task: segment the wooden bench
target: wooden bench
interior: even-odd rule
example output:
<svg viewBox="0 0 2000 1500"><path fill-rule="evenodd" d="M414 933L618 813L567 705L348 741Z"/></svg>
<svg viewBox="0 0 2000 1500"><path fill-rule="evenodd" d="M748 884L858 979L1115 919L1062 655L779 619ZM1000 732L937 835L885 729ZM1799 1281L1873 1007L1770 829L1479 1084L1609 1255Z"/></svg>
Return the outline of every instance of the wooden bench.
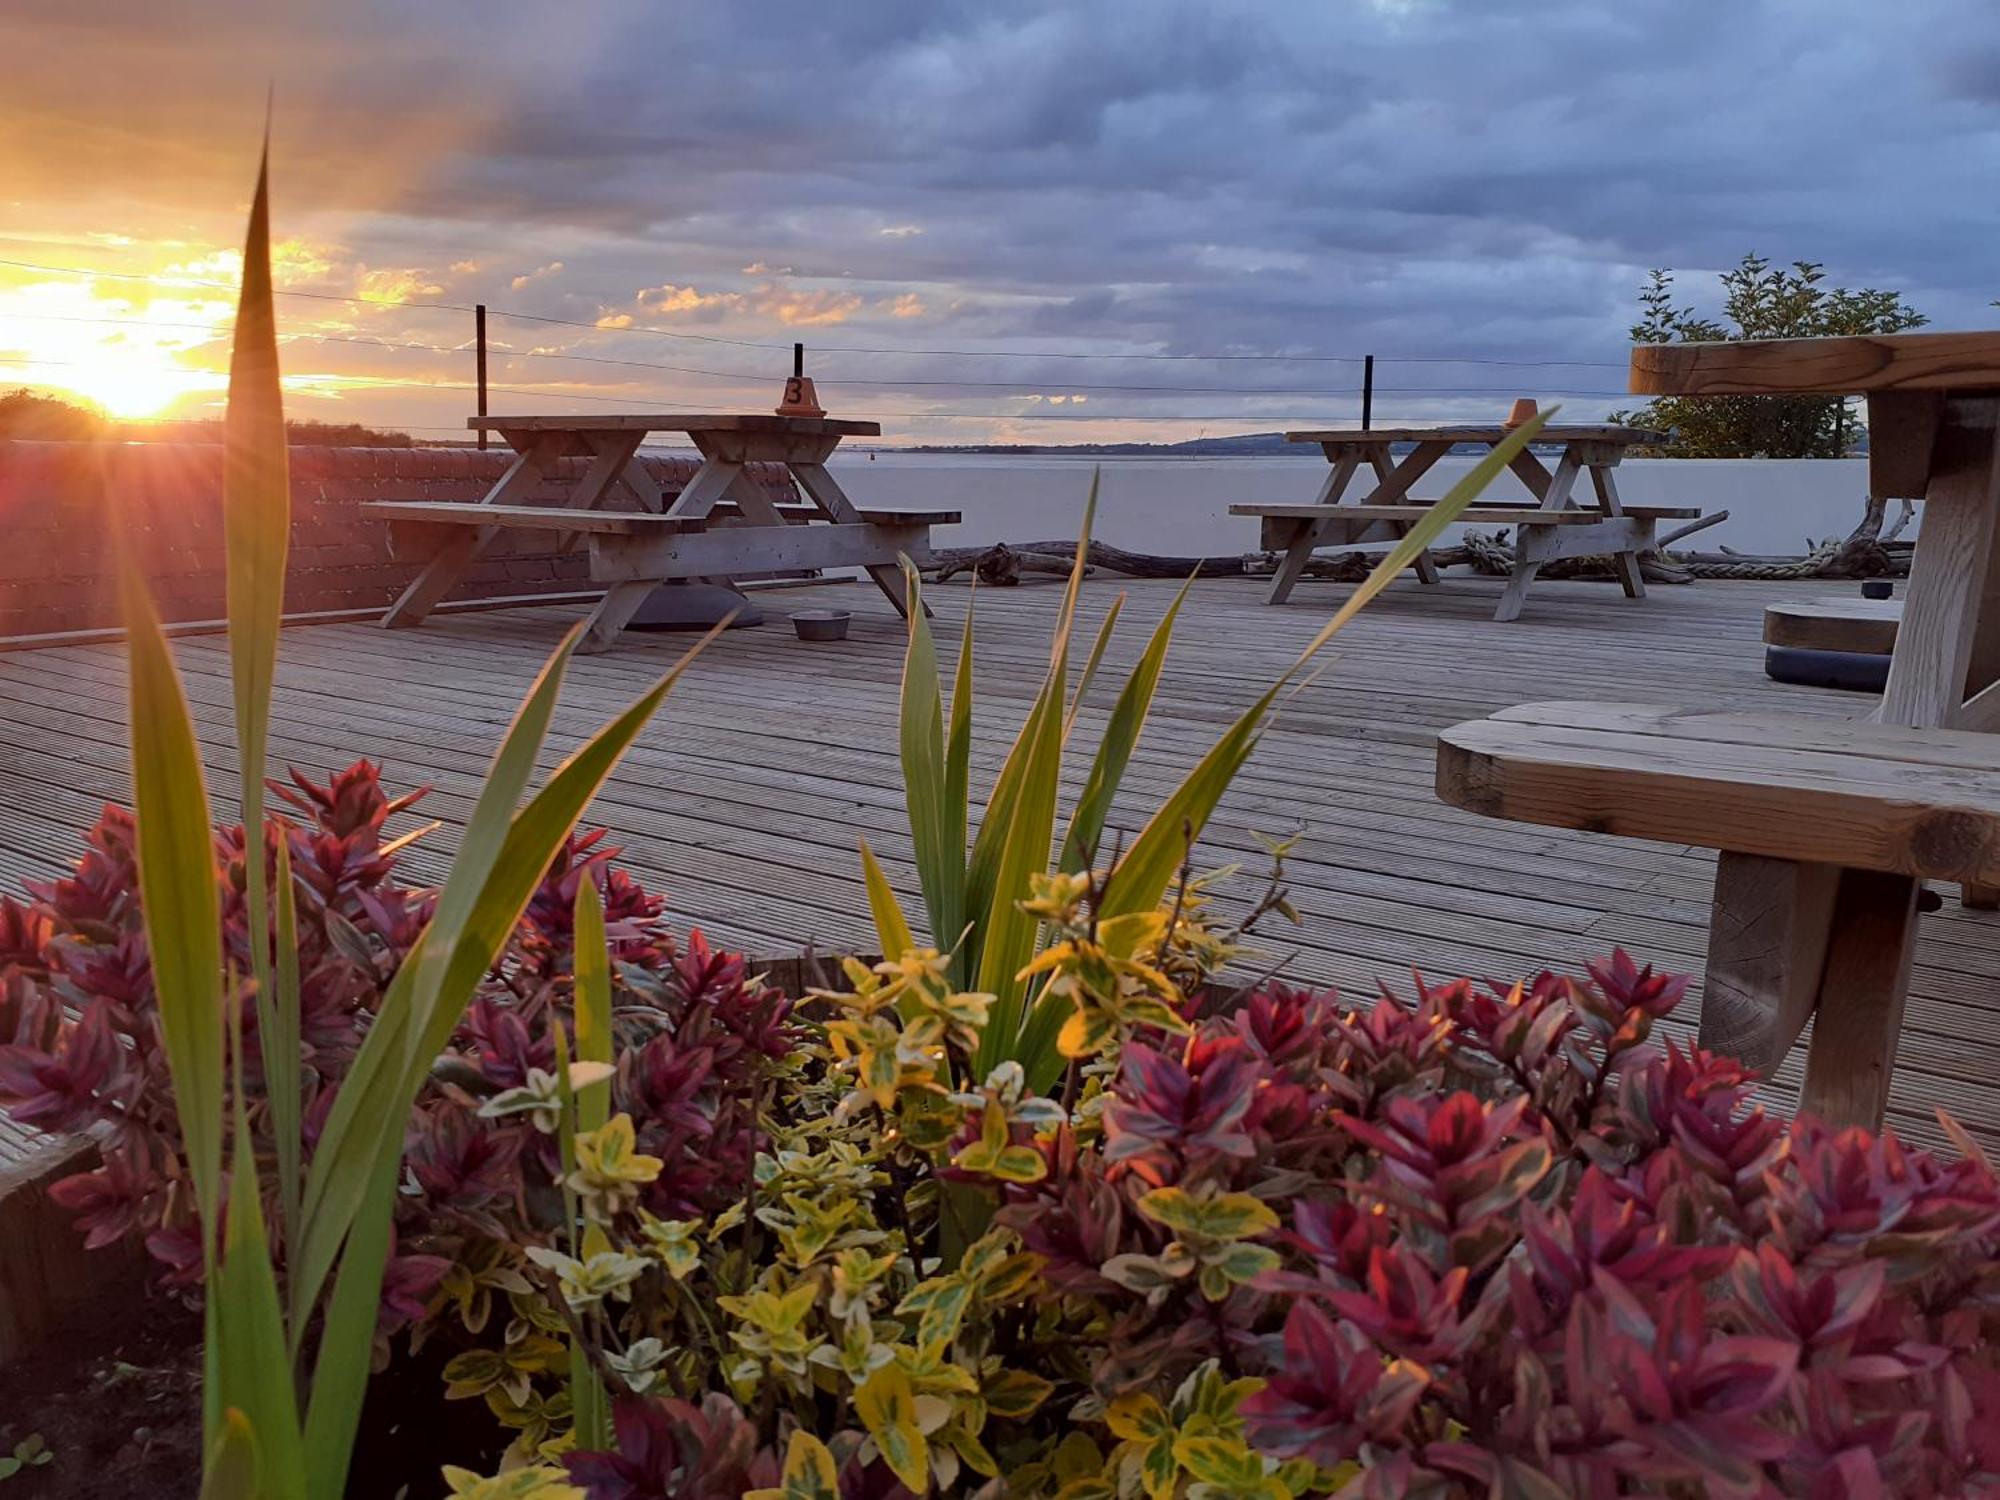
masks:
<svg viewBox="0 0 2000 1500"><path fill-rule="evenodd" d="M1897 600L1827 599L1776 603L1765 609L1763 633L1764 644L1780 648L1889 656L1893 653L1903 605Z"/></svg>
<svg viewBox="0 0 2000 1500"><path fill-rule="evenodd" d="M1534 502L1530 505L1477 502L1466 512L1466 521L1515 527L1514 569L1494 616L1501 622L1517 618L1540 567L1561 557L1610 556L1625 594L1636 599L1645 593L1638 557L1653 548L1657 519L1693 517L1696 512L1679 508L1624 506L1613 473L1627 447L1665 442L1665 434L1610 424L1543 428L1539 441L1562 446L1562 456L1552 472L1532 449L1516 453L1508 465ZM1317 443L1331 466L1314 504L1232 504L1231 513L1260 519L1263 548L1285 553L1273 576L1270 603L1285 603L1316 548L1393 544L1429 513L1433 503L1411 497L1413 487L1459 444L1500 445L1510 433L1506 426L1342 429L1287 432L1287 441ZM1441 575L1427 550L1411 563L1422 583L1435 584ZM1349 486L1364 469L1373 474L1374 486L1348 501ZM1575 488L1587 475L1595 503L1577 503Z"/></svg>
<svg viewBox="0 0 2000 1500"><path fill-rule="evenodd" d="M1263 519L1261 546L1270 551L1288 546L1304 522L1415 522L1425 516L1436 502L1418 499L1401 504L1387 505L1356 503L1339 505L1331 518L1327 506L1310 503L1236 503L1229 506L1230 514ZM1587 525L1601 523L1606 517L1599 511L1584 509L1549 511L1519 506L1474 503L1462 513L1463 524L1500 526ZM1627 505L1622 512L1624 517L1648 520L1696 518L1700 513L1696 507L1643 507Z"/></svg>
<svg viewBox="0 0 2000 1500"><path fill-rule="evenodd" d="M1916 932L1922 881L2000 882L2000 738L1984 734L1766 714L1697 713L1661 706L1552 702L1526 704L1440 733L1436 785L1442 800L1485 816L1719 850L1700 1031L1701 1044L1766 1073L1782 1061L1810 1017L1815 1024L1801 1105L1838 1124L1880 1125L1893 1068Z"/></svg>
<svg viewBox="0 0 2000 1500"><path fill-rule="evenodd" d="M805 525L806 507L797 519L770 525L731 523L741 513L722 503L700 516L459 502L376 501L362 504L362 512L390 524L392 549L397 556L424 559L440 555L441 539L473 527L480 547L499 530L547 530L587 544L590 579L607 587L607 599L622 593L635 604L652 587L668 581L834 568L893 569L904 554L921 564L929 560L930 527L958 523L958 511L857 509L851 521L841 525ZM598 652L612 646L630 613L613 624L596 617L579 649Z"/></svg>
<svg viewBox="0 0 2000 1500"><path fill-rule="evenodd" d="M717 520L743 520L743 512L733 504L720 503L702 518L681 518L636 511L579 511L560 506L490 505L478 502L372 501L361 504L362 512L396 526L497 526L507 529L541 529L580 534L641 535L665 531L700 532ZM957 524L960 512L939 510L918 511L865 508L856 511L862 523L886 525L932 525ZM819 513L808 506L776 505L773 510L788 523L802 524Z"/></svg>

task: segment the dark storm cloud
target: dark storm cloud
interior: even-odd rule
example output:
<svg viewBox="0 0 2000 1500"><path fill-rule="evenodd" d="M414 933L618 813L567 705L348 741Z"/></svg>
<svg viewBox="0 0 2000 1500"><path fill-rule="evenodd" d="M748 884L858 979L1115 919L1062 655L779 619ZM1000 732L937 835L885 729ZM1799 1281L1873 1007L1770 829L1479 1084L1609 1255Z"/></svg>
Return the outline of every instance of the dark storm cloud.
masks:
<svg viewBox="0 0 2000 1500"><path fill-rule="evenodd" d="M768 340L801 323L829 342L922 348L1003 342L1125 350L1362 353L1618 361L1644 268L1675 265L1692 293L1746 251L1825 261L1834 279L1900 288L1943 325L1977 323L2000 288L1995 173L2000 166L2000 9L1989 0L1273 0L1233 3L855 3L285 6L28 3L0 22L27 63L7 128L69 129L89 161L64 163L63 181L118 179L124 197L146 195L140 161L178 160L165 189L240 177L242 96L279 79L281 152L305 201L354 214L343 229L356 256L419 266L479 261L485 281L452 288L562 317L613 316ZM945 378L965 362L914 357L873 370ZM1008 378L1077 378L1074 365L1009 364ZM1551 375L1587 389L1622 383L1607 370ZM1159 376L1137 365L1109 367L1109 380Z"/></svg>

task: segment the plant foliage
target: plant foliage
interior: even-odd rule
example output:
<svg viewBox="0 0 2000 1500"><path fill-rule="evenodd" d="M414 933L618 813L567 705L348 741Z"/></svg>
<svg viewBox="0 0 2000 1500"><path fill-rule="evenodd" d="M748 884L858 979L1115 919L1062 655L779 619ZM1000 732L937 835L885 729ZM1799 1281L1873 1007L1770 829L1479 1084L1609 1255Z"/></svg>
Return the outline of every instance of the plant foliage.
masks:
<svg viewBox="0 0 2000 1500"><path fill-rule="evenodd" d="M1675 303L1672 271L1653 269L1640 295L1641 317L1629 330L1634 343L1702 342L1896 333L1922 326L1929 320L1892 291L1825 287L1822 265L1801 260L1785 268L1751 253L1736 267L1720 274L1723 319L1714 319ZM1614 413L1613 420L1675 433L1673 443L1653 451L1655 456L1705 458L1825 458L1846 456L1859 434L1842 398L1828 397L1662 397L1633 412Z"/></svg>
<svg viewBox="0 0 2000 1500"><path fill-rule="evenodd" d="M135 569L125 568L135 818L133 848L159 1026L193 1200L199 1262L207 1282L204 1399L209 1489L228 1494L330 1500L342 1492L383 1288L407 1117L432 1065L579 814L679 675L678 666L523 800L575 635L559 649L530 693L494 760L446 882L320 1122L312 1162L302 1169L297 1139L303 1120L295 1044L301 1017L293 964L276 961L269 912L271 874L260 842L244 869L250 991L260 1033L285 1045L283 1057L266 1046L263 1087L276 1132L281 1223L291 1238L282 1287L272 1264L259 1167L242 1079L240 975L225 967L208 801L190 715L157 615ZM269 262L268 172L261 167L250 220L232 356L225 470L230 635L243 806L261 834L266 723L275 674L289 498ZM305 1347L324 1300L316 1350ZM289 956L296 935L279 930Z"/></svg>

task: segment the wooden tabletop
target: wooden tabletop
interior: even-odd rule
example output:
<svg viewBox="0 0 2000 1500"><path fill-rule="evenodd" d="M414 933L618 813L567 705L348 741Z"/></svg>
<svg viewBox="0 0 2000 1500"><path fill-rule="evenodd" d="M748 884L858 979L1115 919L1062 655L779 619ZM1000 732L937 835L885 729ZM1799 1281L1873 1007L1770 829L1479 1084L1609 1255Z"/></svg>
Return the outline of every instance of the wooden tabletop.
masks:
<svg viewBox="0 0 2000 1500"><path fill-rule="evenodd" d="M879 436L881 425L874 421L736 413L732 414L622 414L487 416L467 418L467 427L474 430L525 431L628 432L636 430L668 432L737 431L800 436Z"/></svg>
<svg viewBox="0 0 2000 1500"><path fill-rule="evenodd" d="M1978 331L1795 339L1641 345L1631 351L1629 390L1643 395L1848 394L1893 390L2000 390L2000 332Z"/></svg>
<svg viewBox="0 0 2000 1500"><path fill-rule="evenodd" d="M1285 432L1286 441L1305 443L1362 443L1459 442L1498 444L1514 430L1501 424L1486 426L1442 426L1349 428ZM1544 427L1535 439L1536 443L1591 441L1633 445L1665 444L1669 435L1658 431L1612 424L1579 425L1555 425Z"/></svg>

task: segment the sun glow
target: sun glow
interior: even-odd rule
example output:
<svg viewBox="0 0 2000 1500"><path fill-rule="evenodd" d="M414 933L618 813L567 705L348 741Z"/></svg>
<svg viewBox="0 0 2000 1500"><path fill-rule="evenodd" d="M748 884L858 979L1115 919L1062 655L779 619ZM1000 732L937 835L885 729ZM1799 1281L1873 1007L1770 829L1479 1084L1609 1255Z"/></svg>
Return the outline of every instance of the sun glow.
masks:
<svg viewBox="0 0 2000 1500"><path fill-rule="evenodd" d="M133 290L133 283L68 279L0 286L0 385L28 385L75 393L117 417L152 417L225 389L230 305L226 291L203 289L173 291Z"/></svg>

